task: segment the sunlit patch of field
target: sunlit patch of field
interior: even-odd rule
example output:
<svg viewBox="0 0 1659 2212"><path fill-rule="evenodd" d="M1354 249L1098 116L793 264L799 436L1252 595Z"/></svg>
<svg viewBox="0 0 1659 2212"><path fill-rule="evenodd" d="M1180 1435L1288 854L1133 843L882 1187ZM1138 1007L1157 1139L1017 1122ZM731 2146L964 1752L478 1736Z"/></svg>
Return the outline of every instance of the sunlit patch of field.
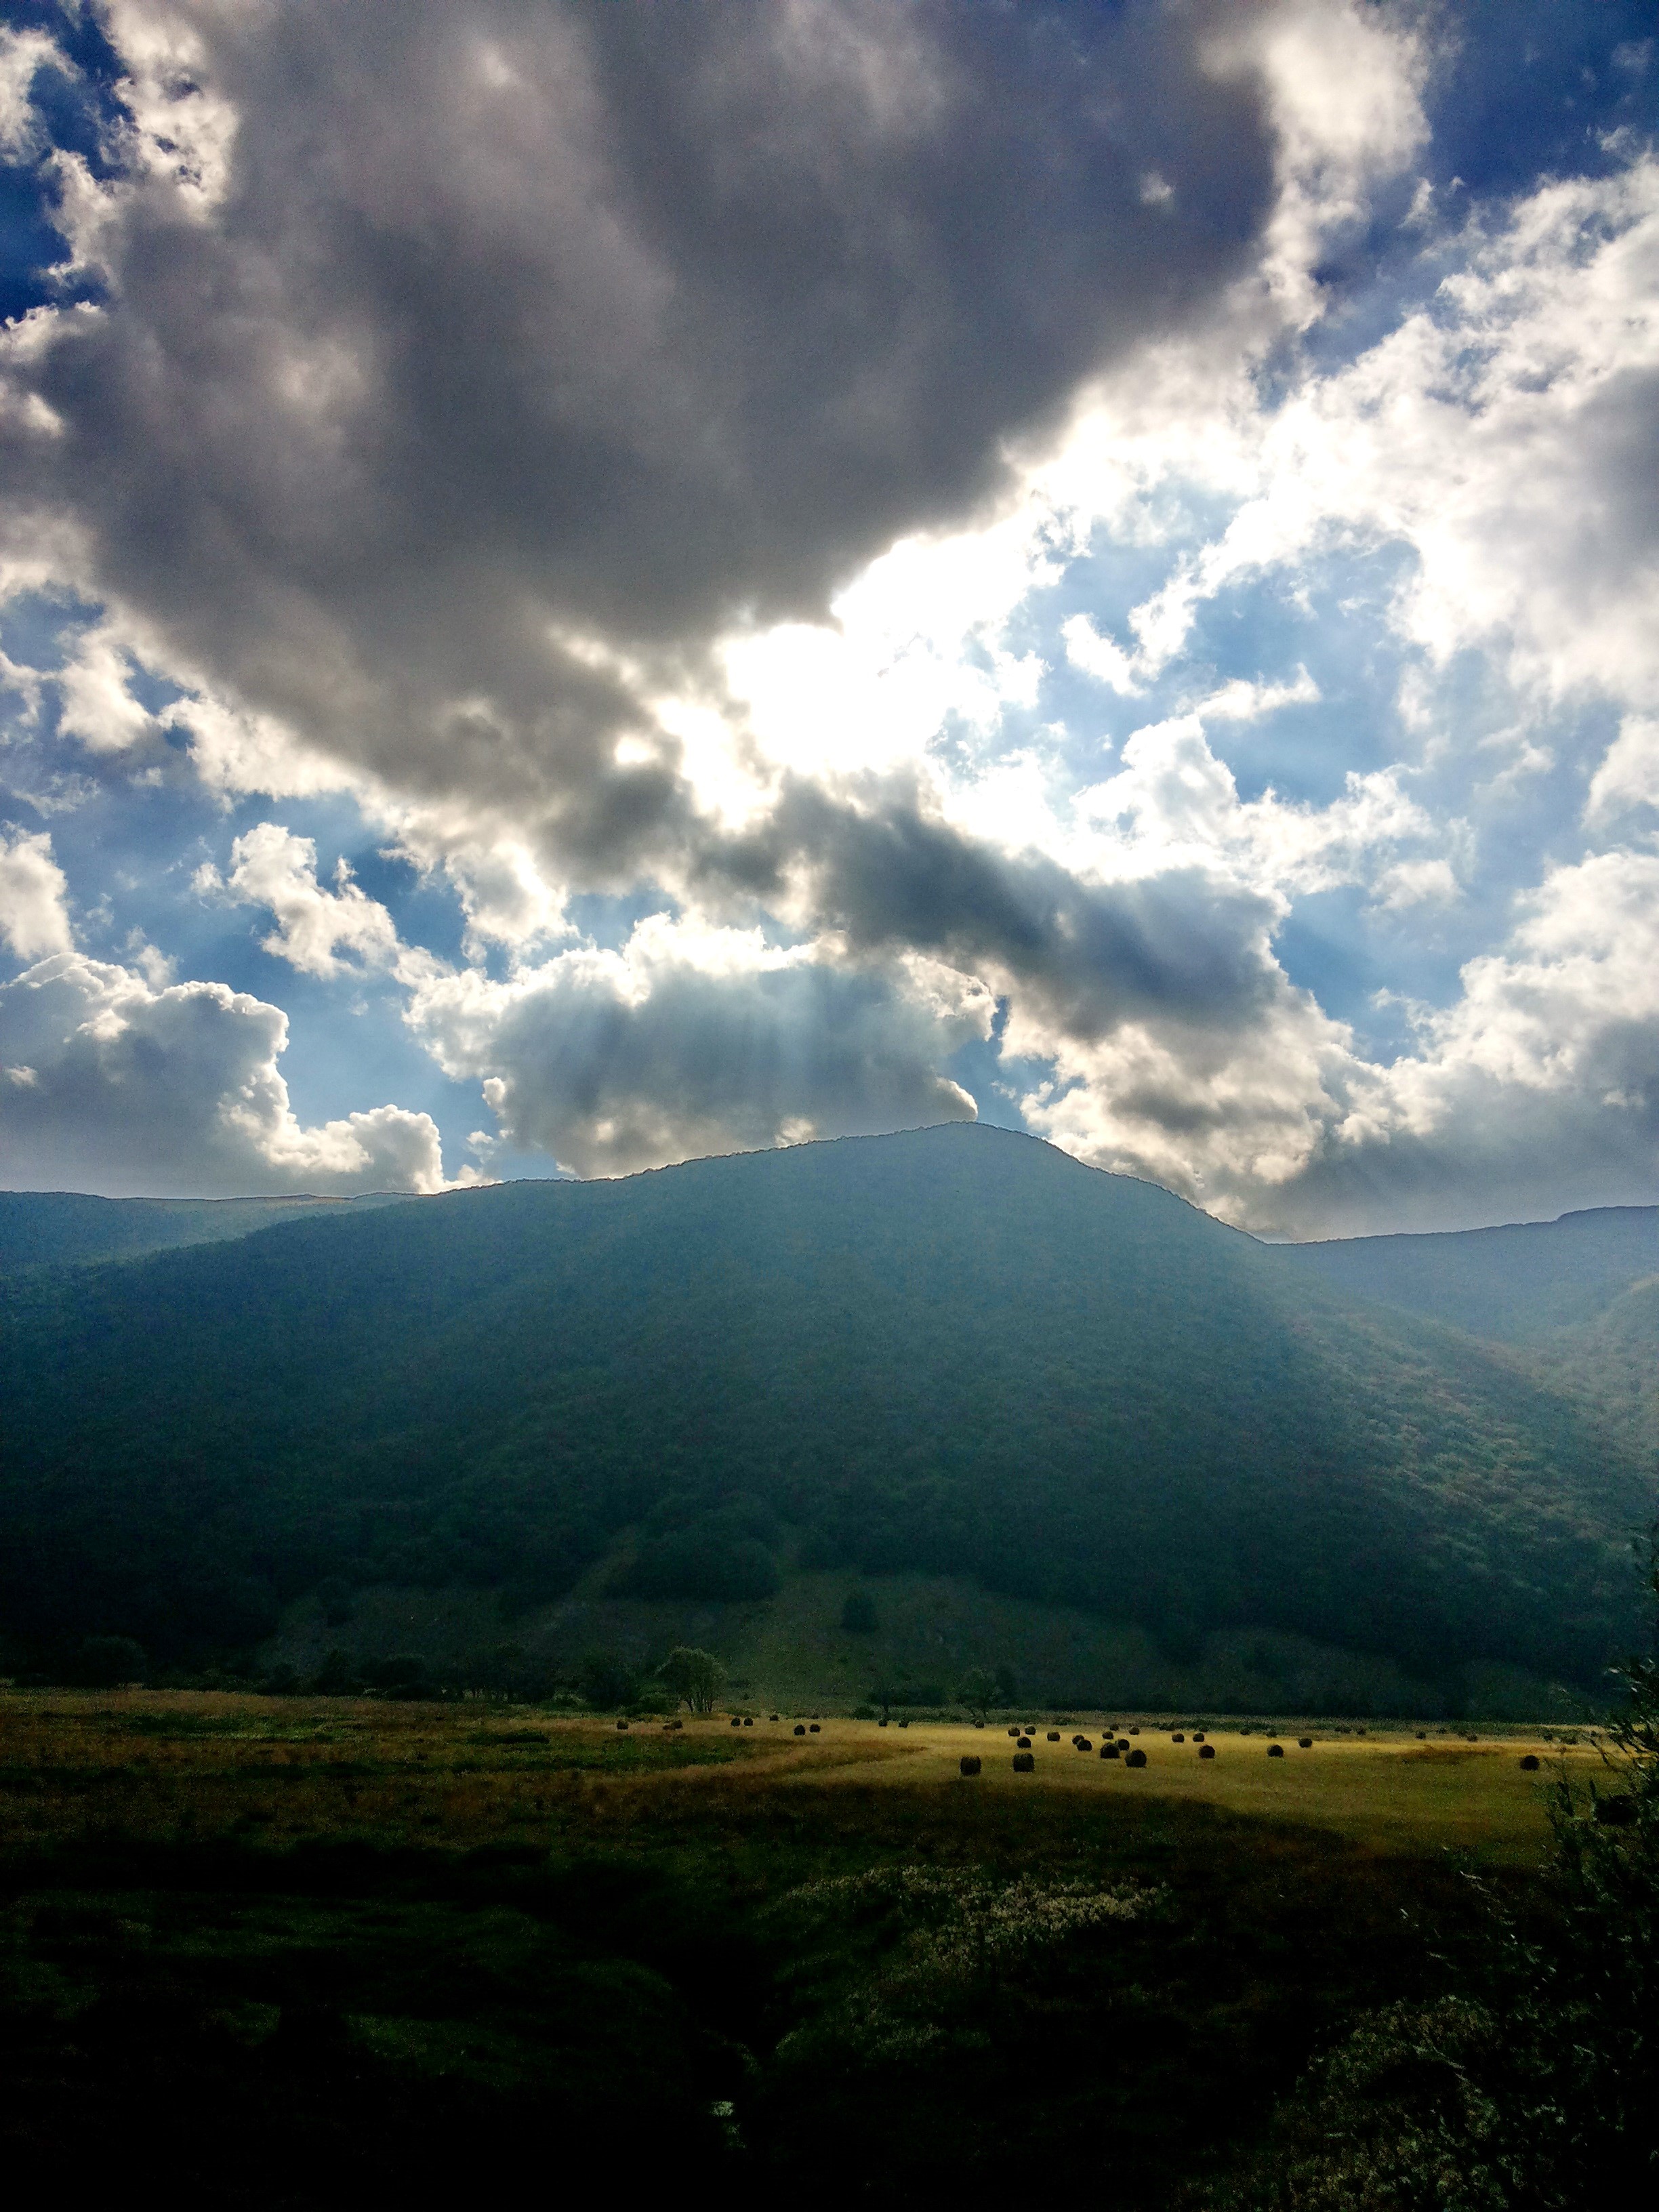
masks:
<svg viewBox="0 0 1659 2212"><path fill-rule="evenodd" d="M1100 1723L1077 1717L1053 1744L1038 1728L1031 1774L1015 1773L1005 1727L927 1723L880 1729L872 1722L830 1717L801 1737L793 1717L734 1729L724 1714L681 1724L550 1717L534 1709L334 1699L274 1699L218 1693L56 1692L0 1696L0 1850L115 1832L158 1841L228 1836L278 1844L313 1838L460 1846L535 1840L574 1822L623 1823L690 1808L684 1793L715 1791L733 1816L763 1796L859 1786L1029 1796L1053 1808L1055 1792L1092 1810L1152 1799L1331 1830L1374 1850L1416 1852L1449 1847L1519 1863L1535 1857L1546 1838L1547 1786L1562 1771L1585 1778L1604 1773L1604 1747L1587 1737L1571 1744L1515 1731L1464 1739L1377 1728L1361 1736L1309 1729L1310 1748L1287 1734L1277 1759L1261 1729L1209 1729L1213 1759L1145 1720L1120 1722L1147 1758L1144 1769L1099 1759ZM979 1777L960 1776L964 1753L982 1759ZM1073 1732L1090 1737L1087 1754L1073 1748Z"/></svg>
<svg viewBox="0 0 1659 2212"><path fill-rule="evenodd" d="M1295 1734L1270 1738L1258 1728L1247 1735L1224 1727L1204 1731L1217 1756L1203 1760L1189 1730L1177 1744L1171 1730L1137 1721L1132 1743L1146 1754L1144 1769L1099 1759L1103 1729L1079 1718L1060 1729L1060 1742L1050 1743L1042 1727L1032 1740L1033 1772L1016 1773L1006 1727L921 1723L880 1732L903 1747L898 1763L883 1762L879 1777L894 1783L958 1780L960 1788L1016 1792L1061 1790L1095 1801L1149 1796L1217 1807L1229 1813L1328 1827L1375 1849L1412 1851L1449 1847L1517 1863L1535 1857L1547 1838L1547 1786L1564 1772L1581 1780L1606 1774L1606 1747L1580 1730L1576 1743L1518 1730L1467 1738L1377 1729L1359 1737L1304 1729L1314 1741L1304 1750ZM823 1740L830 1746L876 1733L871 1723L824 1722ZM980 1755L984 1765L978 1778L959 1778L963 1755ZM1073 1748L1073 1733L1088 1735L1090 1752ZM843 1766L814 1778L830 1780L856 1770ZM1268 1756L1270 1741L1282 1744L1283 1758ZM1528 1754L1540 1760L1535 1772L1520 1765Z"/></svg>

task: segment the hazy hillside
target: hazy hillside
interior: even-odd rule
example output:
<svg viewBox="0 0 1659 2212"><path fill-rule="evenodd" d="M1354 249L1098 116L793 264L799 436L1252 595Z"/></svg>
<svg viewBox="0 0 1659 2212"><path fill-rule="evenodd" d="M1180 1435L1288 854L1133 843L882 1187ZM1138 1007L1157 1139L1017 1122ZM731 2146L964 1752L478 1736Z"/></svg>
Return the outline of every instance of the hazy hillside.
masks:
<svg viewBox="0 0 1659 2212"><path fill-rule="evenodd" d="M1617 1207L1570 1213L1553 1222L1518 1224L1461 1232L1377 1237L1279 1248L1291 1267L1346 1291L1433 1317L1480 1337L1520 1343L1536 1340L1559 1328L1590 1322L1637 1281L1659 1275L1659 1207Z"/></svg>
<svg viewBox="0 0 1659 2212"><path fill-rule="evenodd" d="M1578 1405L1520 1374L1513 1360L1425 1322L1352 1302L1284 1252L1261 1247L1152 1186L1100 1174L1030 1139L963 1126L703 1163L611 1183L514 1184L374 1211L335 1209L242 1238L101 1268L56 1283L9 1322L0 1369L13 1438L0 1480L0 1598L11 1633L47 1642L111 1630L173 1650L262 1636L284 1602L322 1582L502 1587L526 1605L559 1595L609 1553L613 1586L638 1597L763 1598L782 1565L970 1576L989 1589L1141 1626L1177 1656L1205 1632L1248 1626L1388 1655L1419 1678L1488 1659L1585 1680L1626 1632L1626 1534L1650 1508L1647 1480Z"/></svg>
<svg viewBox="0 0 1659 2212"><path fill-rule="evenodd" d="M356 1211L401 1200L389 1193L349 1200L313 1197L214 1200L110 1199L79 1194L0 1192L0 1277L44 1267L82 1265L244 1236L298 1215L349 1206Z"/></svg>

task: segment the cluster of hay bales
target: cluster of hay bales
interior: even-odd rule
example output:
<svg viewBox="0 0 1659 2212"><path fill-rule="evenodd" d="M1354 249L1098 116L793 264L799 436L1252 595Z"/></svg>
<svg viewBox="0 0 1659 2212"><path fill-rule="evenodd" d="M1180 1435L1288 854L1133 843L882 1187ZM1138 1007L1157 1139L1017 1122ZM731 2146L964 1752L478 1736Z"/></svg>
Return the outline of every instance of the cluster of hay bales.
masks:
<svg viewBox="0 0 1659 2212"><path fill-rule="evenodd" d="M1012 1760L1012 1770L1018 1773L1029 1773L1034 1771L1034 1754L1028 1749L1016 1752Z"/></svg>
<svg viewBox="0 0 1659 2212"><path fill-rule="evenodd" d="M981 1760L977 1755L963 1755L960 1760L960 1772L963 1778L980 1775L981 1770Z"/></svg>

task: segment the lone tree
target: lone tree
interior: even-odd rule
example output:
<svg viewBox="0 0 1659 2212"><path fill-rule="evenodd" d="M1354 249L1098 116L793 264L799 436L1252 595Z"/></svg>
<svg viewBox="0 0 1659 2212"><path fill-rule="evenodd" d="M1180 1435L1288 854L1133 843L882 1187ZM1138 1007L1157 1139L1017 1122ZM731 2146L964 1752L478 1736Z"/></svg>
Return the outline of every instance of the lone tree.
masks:
<svg viewBox="0 0 1659 2212"><path fill-rule="evenodd" d="M975 1667L968 1671L958 1686L957 1694L959 1702L982 1720L986 1718L990 1705L998 1700L1000 1684L997 1675L983 1667Z"/></svg>
<svg viewBox="0 0 1659 2212"><path fill-rule="evenodd" d="M658 1670L659 1677L675 1697L685 1703L695 1715L711 1712L726 1678L724 1666L714 1655L696 1647L681 1647L672 1650Z"/></svg>

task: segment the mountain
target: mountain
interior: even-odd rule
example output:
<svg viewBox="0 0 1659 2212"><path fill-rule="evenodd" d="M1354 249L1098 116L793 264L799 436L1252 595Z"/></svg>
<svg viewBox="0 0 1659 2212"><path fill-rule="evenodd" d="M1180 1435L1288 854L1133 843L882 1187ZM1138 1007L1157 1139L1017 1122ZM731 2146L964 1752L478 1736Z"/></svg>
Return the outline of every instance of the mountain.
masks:
<svg viewBox="0 0 1659 2212"><path fill-rule="evenodd" d="M1569 1213L1554 1221L1455 1232L1382 1236L1280 1248L1291 1266L1349 1292L1439 1320L1479 1337L1515 1343L1536 1343L1560 1329L1592 1322L1636 1284L1659 1277L1659 1207L1613 1207Z"/></svg>
<svg viewBox="0 0 1659 2212"><path fill-rule="evenodd" d="M1244 1625L1384 1656L1425 1681L1486 1660L1587 1681L1628 1630L1628 1534L1652 1509L1644 1465L1579 1401L1443 1325L1361 1300L1155 1187L1097 1171L1030 1138L961 1125L697 1163L611 1182L512 1183L374 1210L330 1207L241 1237L36 1279L0 1331L9 1446L0 1474L0 1627L28 1650L117 1632L175 1656L252 1643L294 1599L321 1584L497 1588L518 1607L552 1599L598 1571L611 1590L759 1603L787 1568L940 1574L1146 1628L1171 1652Z"/></svg>
<svg viewBox="0 0 1659 2212"><path fill-rule="evenodd" d="M396 1194L378 1194L349 1200L308 1196L218 1200L109 1199L82 1194L0 1192L0 1278L45 1267L82 1265L244 1236L300 1214L345 1206L358 1210L404 1200Z"/></svg>

